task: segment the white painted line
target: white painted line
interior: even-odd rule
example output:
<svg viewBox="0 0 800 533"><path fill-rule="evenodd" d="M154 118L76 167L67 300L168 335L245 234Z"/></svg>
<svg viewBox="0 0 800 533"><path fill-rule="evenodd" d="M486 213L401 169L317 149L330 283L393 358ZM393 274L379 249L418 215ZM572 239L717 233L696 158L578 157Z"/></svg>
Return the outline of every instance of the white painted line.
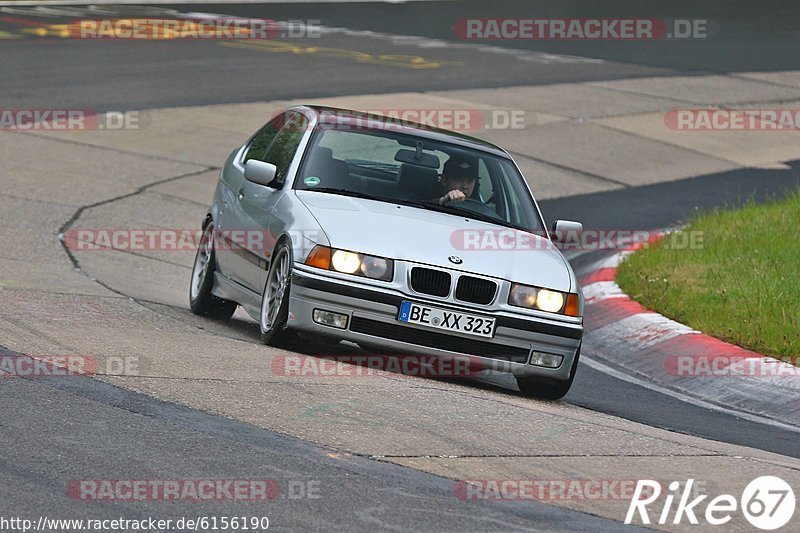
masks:
<svg viewBox="0 0 800 533"><path fill-rule="evenodd" d="M391 34L366 30L356 30L340 27L332 27L320 26L322 33L340 33L348 36L373 38L389 41L397 45L403 45L416 46L422 48L449 49L465 49L478 52L509 56L521 61L542 64L603 64L605 60L572 55L530 51L526 50L471 42L460 42L419 36Z"/></svg>
<svg viewBox="0 0 800 533"><path fill-rule="evenodd" d="M617 268L627 257L634 252L630 250L626 250L615 254L599 262L594 265L592 270L598 270L604 268Z"/></svg>
<svg viewBox="0 0 800 533"><path fill-rule="evenodd" d="M586 335L599 350L614 353L621 352L626 353L643 351L658 343L686 334L699 332L654 312L644 312L636 314L587 332Z"/></svg>
<svg viewBox="0 0 800 533"><path fill-rule="evenodd" d="M648 312L632 315L615 323L620 328L630 332L622 337L626 339L631 339L640 344L642 350L656 343L682 335L700 332L657 313L653 312Z"/></svg>
<svg viewBox="0 0 800 533"><path fill-rule="evenodd" d="M614 281L601 281L588 284L582 288L585 300L585 303L590 304L596 303L611 298L629 298Z"/></svg>
<svg viewBox="0 0 800 533"><path fill-rule="evenodd" d="M695 406L719 412L752 422L767 425L789 431L800 433L800 428L771 419L745 412L729 409L707 401L666 388L617 370L589 357L582 356L580 362L585 364L591 368L615 378L673 398Z"/></svg>

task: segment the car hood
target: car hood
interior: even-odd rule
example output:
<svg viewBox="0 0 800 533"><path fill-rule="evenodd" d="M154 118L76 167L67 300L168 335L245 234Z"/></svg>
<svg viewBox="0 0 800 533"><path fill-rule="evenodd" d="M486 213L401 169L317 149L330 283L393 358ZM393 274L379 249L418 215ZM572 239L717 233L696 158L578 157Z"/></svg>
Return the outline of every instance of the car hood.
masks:
<svg viewBox="0 0 800 533"><path fill-rule="evenodd" d="M468 218L406 206L333 194L304 191L296 191L297 196L317 220L333 247L385 257L480 274L563 291L572 290L569 267L560 252L544 237ZM453 255L464 260L460 265L453 264L449 259Z"/></svg>

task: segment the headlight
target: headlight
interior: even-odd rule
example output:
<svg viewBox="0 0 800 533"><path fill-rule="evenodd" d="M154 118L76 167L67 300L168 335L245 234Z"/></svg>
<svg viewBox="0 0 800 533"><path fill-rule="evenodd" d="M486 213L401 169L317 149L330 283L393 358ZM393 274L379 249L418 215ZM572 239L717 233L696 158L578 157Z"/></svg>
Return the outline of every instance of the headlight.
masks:
<svg viewBox="0 0 800 533"><path fill-rule="evenodd" d="M576 317L580 316L578 295L573 293L565 293L542 288L513 283L511 287L508 301L509 305L539 310L554 313L558 313Z"/></svg>
<svg viewBox="0 0 800 533"><path fill-rule="evenodd" d="M538 293L536 301L536 306L543 311L552 312L558 312L563 306L564 300L564 296L562 293L545 289L541 289Z"/></svg>
<svg viewBox="0 0 800 533"><path fill-rule="evenodd" d="M391 263L388 259L370 256L364 256L361 262L360 267L361 271L366 277L376 279L384 279L391 269Z"/></svg>
<svg viewBox="0 0 800 533"><path fill-rule="evenodd" d="M333 253L331 263L334 270L344 273L351 274L355 273L359 268L361 264L361 260L358 254L341 250L337 250Z"/></svg>
<svg viewBox="0 0 800 533"><path fill-rule="evenodd" d="M538 292L537 288L524 285L512 284L511 291L509 297L509 304L511 305L530 308L535 308L536 301Z"/></svg>
<svg viewBox="0 0 800 533"><path fill-rule="evenodd" d="M391 281L393 277L393 260L344 250L329 248L318 244L311 252L305 261L307 265L347 274L351 274L384 281Z"/></svg>

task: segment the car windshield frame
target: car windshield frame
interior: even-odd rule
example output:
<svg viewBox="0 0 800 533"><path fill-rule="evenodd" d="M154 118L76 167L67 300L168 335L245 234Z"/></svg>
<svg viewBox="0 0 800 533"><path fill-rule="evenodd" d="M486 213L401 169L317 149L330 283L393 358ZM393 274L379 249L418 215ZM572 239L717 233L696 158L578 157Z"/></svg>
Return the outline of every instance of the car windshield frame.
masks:
<svg viewBox="0 0 800 533"><path fill-rule="evenodd" d="M548 236L546 225L538 205L524 177L513 159L482 149L478 146L469 146L465 144L415 135L413 131L405 131L392 125L385 128L365 127L319 127L319 120L311 124L312 131L291 186L294 191L316 191L322 194L337 194L406 206L472 219L487 223L540 235ZM398 148L414 149L415 143L423 142L425 154L432 151L431 146L446 148L451 152L440 150L446 154L453 153L463 154L467 153L476 158L483 158L496 164L505 163L504 176L496 176L506 181L518 180L515 193L519 202L528 202L528 215L532 225L518 224L498 216L497 218L454 206L452 202L446 205L415 199L407 199L370 193L336 186L322 186L318 188L305 184L303 178L310 163L311 156L317 148L327 131L338 131L391 139L393 140L404 139ZM389 166L384 163L362 159L364 166L373 165L373 170ZM505 187L513 187L512 183L505 183ZM402 162L397 161L398 168ZM355 160L345 160L350 163Z"/></svg>

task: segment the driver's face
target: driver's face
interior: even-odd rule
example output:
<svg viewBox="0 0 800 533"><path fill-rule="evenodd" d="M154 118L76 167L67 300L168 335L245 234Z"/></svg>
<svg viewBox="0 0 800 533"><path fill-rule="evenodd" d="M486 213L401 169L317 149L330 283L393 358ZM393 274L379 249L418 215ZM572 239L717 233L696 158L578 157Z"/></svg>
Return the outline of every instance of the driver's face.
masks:
<svg viewBox="0 0 800 533"><path fill-rule="evenodd" d="M467 198L471 197L475 187L476 180L473 178L444 176L443 180L446 191L447 192L454 190L461 190Z"/></svg>

